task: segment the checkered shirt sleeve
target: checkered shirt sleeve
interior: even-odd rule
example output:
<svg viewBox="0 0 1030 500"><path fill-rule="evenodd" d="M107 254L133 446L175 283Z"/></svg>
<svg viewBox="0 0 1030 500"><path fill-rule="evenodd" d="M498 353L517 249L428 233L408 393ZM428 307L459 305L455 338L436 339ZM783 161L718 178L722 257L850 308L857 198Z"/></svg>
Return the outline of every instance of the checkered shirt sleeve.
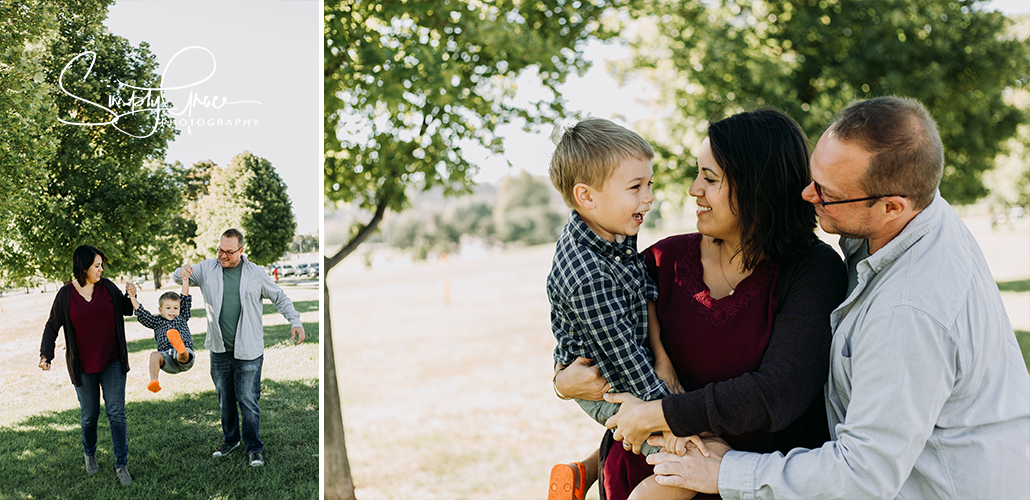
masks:
<svg viewBox="0 0 1030 500"><path fill-rule="evenodd" d="M627 391L644 400L651 400L669 395L666 387L654 371L652 354L638 340L639 323L634 319L641 317L623 293L619 293L621 286L609 277L601 277L583 284L578 293L570 297L569 303L575 318L595 344L594 360L605 377L616 391ZM644 338L646 343L646 302L644 302Z"/></svg>
<svg viewBox="0 0 1030 500"><path fill-rule="evenodd" d="M647 298L657 298L657 287L646 274L642 255L635 251L635 239L622 246L590 240L587 245L576 245L577 220L571 220L558 243L547 286L551 307L552 331L557 341L554 360L567 366L579 355L593 360L616 392L629 392L645 401L667 396L668 389L655 373L647 333ZM595 237L585 226L579 230L579 239Z"/></svg>
<svg viewBox="0 0 1030 500"><path fill-rule="evenodd" d="M180 296L180 313L177 317L170 321L159 315L155 315L146 310L141 302L136 312L137 319L141 325L154 330L154 335L158 351L166 351L174 349L166 335L167 331L174 328L180 332L180 336L185 346L190 350L194 349L188 323L192 301L190 295Z"/></svg>

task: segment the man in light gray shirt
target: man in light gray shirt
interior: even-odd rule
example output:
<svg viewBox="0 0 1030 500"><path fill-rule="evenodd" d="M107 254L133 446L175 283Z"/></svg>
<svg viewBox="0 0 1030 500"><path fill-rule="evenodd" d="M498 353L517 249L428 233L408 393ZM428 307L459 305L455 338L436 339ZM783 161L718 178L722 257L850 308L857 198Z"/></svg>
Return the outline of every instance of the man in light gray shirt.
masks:
<svg viewBox="0 0 1030 500"><path fill-rule="evenodd" d="M852 104L823 134L811 158L813 183L801 194L816 207L822 229L840 235L849 270L849 296L828 318L834 330L830 371L825 395L832 440L815 450L795 449L785 455L745 453L729 450L722 441L709 441L710 458L694 452L683 458L664 453L650 457L660 482L733 498L1030 498L1030 379L998 290L977 242L937 190L943 169L943 149L934 121L920 102L894 97L882 97Z"/></svg>
<svg viewBox="0 0 1030 500"><path fill-rule="evenodd" d="M210 369L220 406L223 441L213 454L214 458L225 456L239 446L241 439L246 446L247 460L251 466L264 465L263 444L259 437L260 419L259 399L264 346L262 317L263 313L262 299L268 298L277 309L292 325L291 338L295 338L298 344L304 341L305 335L300 316L283 290L274 283L261 267L243 257L244 236L238 229L229 229L222 234L218 249L218 258L205 260L193 267L183 266L193 272L189 278L191 286L199 286L205 302L207 323L205 346L210 352ZM181 285L180 268L173 271L173 280ZM242 435L240 424L242 415Z"/></svg>

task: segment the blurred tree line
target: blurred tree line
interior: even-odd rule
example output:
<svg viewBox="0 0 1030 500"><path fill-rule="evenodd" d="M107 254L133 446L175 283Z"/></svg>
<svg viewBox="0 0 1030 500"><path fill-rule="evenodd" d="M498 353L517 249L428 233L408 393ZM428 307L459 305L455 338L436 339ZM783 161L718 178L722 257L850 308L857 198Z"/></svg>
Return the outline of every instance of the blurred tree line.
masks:
<svg viewBox="0 0 1030 500"><path fill-rule="evenodd" d="M67 0L55 3L36 0L6 0L0 4L0 136L0 186L6 197L0 208L0 285L25 286L42 281L65 282L71 278L71 256L75 247L87 243L102 249L109 258L107 271L110 276L153 272L157 287L162 274L184 261L213 257L218 234L228 227L241 227L247 235L248 256L257 263L271 262L284 252L292 240L295 224L283 183L268 161L244 151L223 169L205 161L189 167L163 161L169 143L179 133L155 103L129 113L111 100L141 98L125 85L147 88L159 87L158 61L145 42L136 47L103 26L111 0Z"/></svg>
<svg viewBox="0 0 1030 500"><path fill-rule="evenodd" d="M475 186L472 194L448 201L442 195L442 190L411 194L411 201L420 208L396 214L383 223L380 231L369 239L369 243L380 243L396 249L410 251L415 258L424 259L433 254L458 253L462 244L475 240L487 246L506 245L533 245L557 241L560 230L567 220L569 212L547 178L533 176L522 170L519 174L502 178L497 186Z"/></svg>

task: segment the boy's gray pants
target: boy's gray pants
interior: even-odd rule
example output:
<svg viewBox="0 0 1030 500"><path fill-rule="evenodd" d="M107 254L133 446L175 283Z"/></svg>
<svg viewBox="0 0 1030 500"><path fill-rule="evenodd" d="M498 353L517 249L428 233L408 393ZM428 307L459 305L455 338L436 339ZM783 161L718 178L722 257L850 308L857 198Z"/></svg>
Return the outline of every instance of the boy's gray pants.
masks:
<svg viewBox="0 0 1030 500"><path fill-rule="evenodd" d="M574 399L589 416L602 425L605 425L607 420L618 412L621 405L617 403L613 403L606 401L591 401L579 399ZM662 449L649 444L645 442L641 445L641 454L645 456L656 453Z"/></svg>

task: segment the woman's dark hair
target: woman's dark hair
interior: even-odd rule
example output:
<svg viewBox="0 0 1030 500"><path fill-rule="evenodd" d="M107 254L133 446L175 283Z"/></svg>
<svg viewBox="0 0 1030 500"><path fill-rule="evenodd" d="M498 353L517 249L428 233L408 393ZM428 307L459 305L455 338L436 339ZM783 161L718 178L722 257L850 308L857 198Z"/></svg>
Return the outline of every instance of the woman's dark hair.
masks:
<svg viewBox="0 0 1030 500"><path fill-rule="evenodd" d="M816 223L814 206L802 198L801 192L811 181L808 139L798 125L791 117L780 111L766 108L738 114L710 124L708 131L710 145L715 160L723 170L728 181L730 199L735 200L737 213L741 224L741 250L744 269L753 269L763 257L775 263L801 254L811 246Z"/></svg>
<svg viewBox="0 0 1030 500"><path fill-rule="evenodd" d="M73 275L80 286L85 286L86 282L86 272L88 268L92 266L95 260L95 256L100 255L102 262L106 267L107 257L103 252L96 248L90 245L81 245L73 252Z"/></svg>

